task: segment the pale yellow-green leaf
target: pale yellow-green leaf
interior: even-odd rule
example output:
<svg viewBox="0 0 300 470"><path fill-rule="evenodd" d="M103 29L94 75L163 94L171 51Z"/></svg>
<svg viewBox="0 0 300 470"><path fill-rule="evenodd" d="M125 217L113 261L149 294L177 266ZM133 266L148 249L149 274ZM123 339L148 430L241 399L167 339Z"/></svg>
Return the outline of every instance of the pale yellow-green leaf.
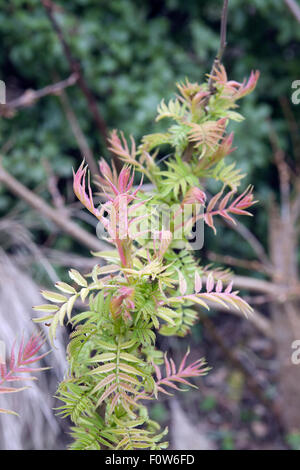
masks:
<svg viewBox="0 0 300 470"><path fill-rule="evenodd" d="M165 307L161 307L160 306L159 311L164 313L170 317L172 318L176 318L180 317L180 314L177 312L169 308Z"/></svg>
<svg viewBox="0 0 300 470"><path fill-rule="evenodd" d="M82 302L84 302L86 298L89 293L89 288L88 287L81 289L80 294L80 295Z"/></svg>
<svg viewBox="0 0 300 470"><path fill-rule="evenodd" d="M62 303L67 301L68 299L64 296L58 293L53 292L49 291L41 291L42 296L47 300L48 300L52 302Z"/></svg>
<svg viewBox="0 0 300 470"><path fill-rule="evenodd" d="M105 251L95 252L91 252L93 256L98 257L100 257L106 259L107 261L111 261L114 262L119 259L119 255L117 251L116 250L112 250L110 251Z"/></svg>
<svg viewBox="0 0 300 470"><path fill-rule="evenodd" d="M58 312L56 311L60 308L56 305L45 304L43 305L35 306L34 305L33 310L38 311L51 313Z"/></svg>
<svg viewBox="0 0 300 470"><path fill-rule="evenodd" d="M116 379L116 374L114 373L112 374L111 374L102 379L94 388L91 393L95 393L96 392L107 385L108 385L113 381Z"/></svg>
<svg viewBox="0 0 300 470"><path fill-rule="evenodd" d="M120 374L119 372L119 378L123 380L138 386L141 385L139 381L135 378L131 376L130 376L127 374L125 374L121 372Z"/></svg>
<svg viewBox="0 0 300 470"><path fill-rule="evenodd" d="M54 315L49 315L47 316L36 318L31 319L34 321L32 322L39 323L44 322L49 320L53 318Z"/></svg>
<svg viewBox="0 0 300 470"><path fill-rule="evenodd" d="M239 122L243 121L245 119L244 116L243 117L240 113L233 111L229 111L228 110L227 115L228 118L233 120Z"/></svg>
<svg viewBox="0 0 300 470"><path fill-rule="evenodd" d="M133 428L141 425L144 424L145 420L145 418L141 418L136 420L128 421L122 421L117 418L115 418L115 422L120 426L122 426L126 428Z"/></svg>
<svg viewBox="0 0 300 470"><path fill-rule="evenodd" d="M78 294L76 294L69 298L68 302L67 303L67 313L68 319L70 322L71 318L71 315L74 304L78 296Z"/></svg>
<svg viewBox="0 0 300 470"><path fill-rule="evenodd" d="M18 413L14 412L15 411L0 408L0 413L14 415L19 416Z"/></svg>
<svg viewBox="0 0 300 470"><path fill-rule="evenodd" d="M87 282L84 278L77 270L73 269L72 268L69 272L69 277L76 282L79 286L83 287L87 287Z"/></svg>
<svg viewBox="0 0 300 470"><path fill-rule="evenodd" d="M120 266L115 264L110 264L112 265L108 265L100 267L98 264L97 269L97 274L101 275L104 274L112 273L116 272L120 270Z"/></svg>
<svg viewBox="0 0 300 470"><path fill-rule="evenodd" d="M99 374L114 371L116 367L116 364L114 363L108 363L110 364L105 364L98 367L94 369L88 373L90 375Z"/></svg>
<svg viewBox="0 0 300 470"><path fill-rule="evenodd" d="M135 345L136 344L136 340L132 340L125 342L121 344L120 349L128 349Z"/></svg>
<svg viewBox="0 0 300 470"><path fill-rule="evenodd" d="M184 301L184 299L182 298L175 297L172 297L168 298L168 303L183 303Z"/></svg>
<svg viewBox="0 0 300 470"><path fill-rule="evenodd" d="M59 322L61 326L63 326L67 308L67 303L65 303L60 309L58 313L57 314L59 318Z"/></svg>
<svg viewBox="0 0 300 470"><path fill-rule="evenodd" d="M228 309L229 309L228 305L224 302L228 299L224 298L225 301L221 300L223 299L218 298L218 294L213 293L209 294L202 293L204 294L198 294L202 297L213 302L219 303L222 306Z"/></svg>
<svg viewBox="0 0 300 470"><path fill-rule="evenodd" d="M105 350L112 351L116 351L117 349L117 345L109 343L107 343L101 340L97 340L97 345L104 349Z"/></svg>
<svg viewBox="0 0 300 470"><path fill-rule="evenodd" d="M94 356L87 361L90 363L101 362L112 361L116 359L116 354L114 353L103 353Z"/></svg>
<svg viewBox="0 0 300 470"><path fill-rule="evenodd" d="M170 325L175 326L175 322L174 321L166 312L162 311L162 309L158 309L157 313L155 314L158 316L162 319L169 323Z"/></svg>
<svg viewBox="0 0 300 470"><path fill-rule="evenodd" d="M49 335L51 344L53 344L54 340L56 337L56 332L59 320L59 313L57 313L53 318L51 325L49 329Z"/></svg>
<svg viewBox="0 0 300 470"><path fill-rule="evenodd" d="M189 298L192 300L192 301L197 303L201 305L207 309L208 310L209 310L209 306L201 299L195 295Z"/></svg>
<svg viewBox="0 0 300 470"><path fill-rule="evenodd" d="M75 294L76 292L76 290L71 286L64 282L57 282L55 285L59 290L65 293L71 294Z"/></svg>
<svg viewBox="0 0 300 470"><path fill-rule="evenodd" d="M142 376L144 376L144 374L136 369L136 368L129 365L128 364L120 363L118 368L124 372L131 374Z"/></svg>
<svg viewBox="0 0 300 470"><path fill-rule="evenodd" d="M124 353L120 353L120 359L124 359L125 361L137 363L138 363L142 361L133 355L128 353L122 352Z"/></svg>

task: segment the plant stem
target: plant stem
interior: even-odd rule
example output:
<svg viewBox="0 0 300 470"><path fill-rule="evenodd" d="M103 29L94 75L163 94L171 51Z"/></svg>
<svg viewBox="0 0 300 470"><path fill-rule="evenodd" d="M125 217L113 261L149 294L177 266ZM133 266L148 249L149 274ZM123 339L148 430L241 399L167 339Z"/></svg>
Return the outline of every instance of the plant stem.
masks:
<svg viewBox="0 0 300 470"><path fill-rule="evenodd" d="M227 24L228 10L228 6L229 0L224 0L222 11L221 19L220 34L220 44L218 52L215 58L211 69L209 81L208 83L209 87L210 94L214 94L214 90L212 78L214 71L216 67L221 61L227 44L226 40L227 32ZM207 102L209 101L210 95L207 98Z"/></svg>

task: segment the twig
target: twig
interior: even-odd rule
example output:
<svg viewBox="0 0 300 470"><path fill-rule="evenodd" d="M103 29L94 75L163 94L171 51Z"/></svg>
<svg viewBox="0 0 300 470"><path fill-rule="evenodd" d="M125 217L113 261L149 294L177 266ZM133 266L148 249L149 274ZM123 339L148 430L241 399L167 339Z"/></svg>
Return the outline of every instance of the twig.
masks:
<svg viewBox="0 0 300 470"><path fill-rule="evenodd" d="M94 236L87 232L65 216L62 216L61 211L53 208L49 205L46 202L23 185L11 175L0 165L0 182L4 184L12 193L23 200L41 214L50 220L62 230L87 247L92 250L98 251L103 249L103 243Z"/></svg>
<svg viewBox="0 0 300 470"><path fill-rule="evenodd" d="M220 44L218 52L213 62L209 78L208 85L209 93L203 101L204 110L206 108L209 102L210 97L216 92L213 86L213 82L212 78L215 68L221 61L226 45L227 16L228 16L228 0L224 0L223 5L221 17L220 36ZM189 162L192 157L194 149L194 145L190 142L184 152L182 157L184 161Z"/></svg>
<svg viewBox="0 0 300 470"><path fill-rule="evenodd" d="M274 335L273 331L272 324L269 320L256 310L254 310L248 318L249 322L261 333L265 336L269 338L273 339ZM216 310L223 313L232 314L240 318L245 319L244 315L239 311L232 307L226 308L218 304L213 303L208 301L207 303L212 310Z"/></svg>
<svg viewBox="0 0 300 470"><path fill-rule="evenodd" d="M284 301L284 295L286 295L286 289L280 289L277 284L267 281L248 276L242 276L236 275L232 277L235 286L239 289L243 289L248 290L254 292L258 292L272 296L275 300L277 297L280 301Z"/></svg>
<svg viewBox="0 0 300 470"><path fill-rule="evenodd" d="M60 42L66 58L72 71L78 75L78 84L87 101L89 109L100 132L106 145L108 138L108 132L105 120L104 120L99 111L97 102L85 79L80 62L74 58L70 48L66 40L62 30L55 17L55 4L50 0L41 0L54 30L55 31ZM120 163L118 158L114 155L111 156L113 157L117 168L120 168Z"/></svg>
<svg viewBox="0 0 300 470"><path fill-rule="evenodd" d="M232 347L227 346L223 338L219 333L216 328L213 322L206 315L199 311L200 318L203 323L205 328L213 339L214 343L218 345L223 353L228 359L232 364L235 367L240 370L247 380L249 388L252 392L265 407L276 417L276 421L281 429L282 427L282 420L281 416L280 409L276 402L271 399L267 397L261 384L257 382L257 381L253 375L239 358L234 353Z"/></svg>
<svg viewBox="0 0 300 470"><path fill-rule="evenodd" d="M7 252L10 247L14 245L21 247L26 247L26 250L16 250L15 260L31 258L32 262L37 262L43 266L52 283L59 281L58 276L38 245L32 240L31 233L20 223L16 220L15 220L6 216L0 219L0 234L6 233L5 241L1 240L1 248Z"/></svg>
<svg viewBox="0 0 300 470"><path fill-rule="evenodd" d="M68 266L66 267L72 266L80 270L82 269L87 270L92 270L96 263L103 264L104 260L100 258L97 259L93 257L86 257L82 256L72 253L65 252L48 248L42 249L42 251L49 261L60 266Z"/></svg>
<svg viewBox="0 0 300 470"><path fill-rule="evenodd" d="M300 172L300 145L299 128L293 112L288 101L286 97L280 97L279 101L288 124L290 132L292 143L293 149L293 153L295 160L295 170L291 176L292 181L294 185L294 191L295 195L293 199L290 204L291 206L291 221L295 226L300 214L300 182L299 178ZM296 228L297 232L300 230Z"/></svg>
<svg viewBox="0 0 300 470"><path fill-rule="evenodd" d="M233 266L244 268L248 270L250 269L255 271L274 275L274 270L269 269L263 264L258 261L254 260L246 260L237 258L230 255L222 255L212 252L207 252L207 256L210 261L217 262L228 265Z"/></svg>
<svg viewBox="0 0 300 470"><path fill-rule="evenodd" d="M71 252L66 252L42 246L40 249L40 256L42 256L50 263L59 266L68 267L72 267L79 270L92 270L96 263L103 264L104 260L99 258L80 256L75 253ZM18 263L27 265L31 262L36 261L36 258L30 254L24 254L23 252L21 256L17 255L12 255L13 259Z"/></svg>
<svg viewBox="0 0 300 470"><path fill-rule="evenodd" d="M293 223L296 224L296 222L298 219L300 215L300 182L298 181L297 180L296 189L296 195L292 203L291 208L291 214ZM295 227L295 228L297 231L298 234L299 232L299 228Z"/></svg>
<svg viewBox="0 0 300 470"><path fill-rule="evenodd" d="M47 183L49 191L51 195L54 206L63 213L63 212L67 213L67 210L64 204L64 199L58 189L57 183L57 179L48 161L49 160L43 159L43 165L47 174Z"/></svg>
<svg viewBox="0 0 300 470"><path fill-rule="evenodd" d="M278 173L280 186L281 210L282 220L289 223L291 213L290 204L290 187L291 171L286 161L284 151L280 148L279 139L275 130L269 121L270 132L269 133L269 137L273 152L274 158Z"/></svg>
<svg viewBox="0 0 300 470"><path fill-rule="evenodd" d="M81 128L75 113L66 94L62 92L59 97L71 128L83 158L87 163L92 174L95 175L98 173L98 168L96 163L94 157L93 153L83 132Z"/></svg>
<svg viewBox="0 0 300 470"><path fill-rule="evenodd" d="M274 300L271 296L267 295L263 295L251 296L244 295L243 297L243 301L244 300L252 306L255 305L261 305L266 304L272 302L274 302Z"/></svg>
<svg viewBox="0 0 300 470"><path fill-rule="evenodd" d="M4 105L0 105L0 114L5 116L10 113L14 110L20 108L32 105L35 101L47 95L60 93L64 89L75 84L78 80L78 76L75 72L66 79L61 81L45 87L39 90L35 91L30 89L25 91L22 95L15 99L9 102Z"/></svg>
<svg viewBox="0 0 300 470"><path fill-rule="evenodd" d="M295 0L285 0L285 2L288 7L298 22L300 23L300 8L298 4L297 4Z"/></svg>
<svg viewBox="0 0 300 470"><path fill-rule="evenodd" d="M238 221L234 224L226 219L222 218L221 223L226 225L230 227L231 229L235 231L247 241L256 255L260 261L266 268L266 270L274 272L274 269L270 260L261 243L249 229L245 225ZM210 198L212 197L207 191L206 195Z"/></svg>
<svg viewBox="0 0 300 470"><path fill-rule="evenodd" d="M296 161L297 166L296 171L300 174L300 138L299 127L296 120L295 116L291 108L290 104L288 100L285 96L281 96L279 100L283 113L288 124L289 129L291 137L293 149L293 153Z"/></svg>
<svg viewBox="0 0 300 470"><path fill-rule="evenodd" d="M217 66L221 61L226 47L227 42L226 41L227 22L228 12L228 0L224 0L222 11L221 19L220 34L220 43L219 50L214 60L210 74L210 76L208 84L210 93L213 94L214 90L212 82L212 77L214 73L214 71Z"/></svg>
<svg viewBox="0 0 300 470"><path fill-rule="evenodd" d="M255 236L245 225L238 221L236 221L236 224L233 224L229 221L221 221L230 227L230 228L238 233L247 241L260 261L265 265L267 270L272 270L273 267L265 251L263 246L260 242Z"/></svg>

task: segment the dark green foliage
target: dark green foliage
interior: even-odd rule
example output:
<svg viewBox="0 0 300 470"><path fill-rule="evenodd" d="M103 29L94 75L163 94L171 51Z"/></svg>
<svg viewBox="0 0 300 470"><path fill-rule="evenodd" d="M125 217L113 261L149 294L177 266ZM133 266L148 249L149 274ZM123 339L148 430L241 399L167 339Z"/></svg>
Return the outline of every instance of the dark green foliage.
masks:
<svg viewBox="0 0 300 470"><path fill-rule="evenodd" d="M221 2L217 0L191 0L186 3L175 0L157 2L136 0L114 1L75 0L71 2L57 2L63 9L56 15L75 56L81 61L86 78L99 104L99 108L109 128L122 128L127 135L133 132L136 139L154 130L152 118L162 98L168 99L174 91L174 83L188 76L191 81L199 79L210 67L218 46ZM297 23L283 2L242 0L230 0L229 5L228 28L228 42L224 60L229 76L241 81L253 67L261 70L261 78L255 94L241 103L241 113L247 118L244 122L231 124L239 151L239 169L246 174L245 184L251 180L261 201L268 201L268 195L277 183L271 170L272 156L269 145L267 117L272 115L272 122L279 133L282 145L291 153L290 140L286 136L287 126L277 99L282 95L290 99L292 81L298 79L299 36L300 32ZM0 128L1 146L11 138L13 145L3 163L22 182L32 188L42 185L42 196L50 199L46 186L47 175L42 160L47 159L56 175L62 178L60 188L70 202L71 168L82 160L58 97L48 96L29 108L22 109L11 119L1 119ZM2 4L0 14L1 31L0 35L2 47L0 53L1 79L7 83L9 100L29 88L37 89L68 76L70 71L58 40L39 0L12 0ZM108 155L103 142L87 108L85 100L78 87L70 87L67 92L80 123L96 156ZM14 205L12 198L0 187L0 211L5 212ZM260 203L261 220L254 229L262 240L266 234L265 207ZM224 249L236 245L235 255L239 256L239 247L234 242L235 234L231 233L221 237ZM61 249L76 248L71 240L64 236L54 246ZM300 107L291 105L297 119ZM206 244L213 248L213 241L206 237ZM43 231L48 231L50 227L43 225ZM162 121L161 130L166 129ZM241 249L247 249L244 243Z"/></svg>

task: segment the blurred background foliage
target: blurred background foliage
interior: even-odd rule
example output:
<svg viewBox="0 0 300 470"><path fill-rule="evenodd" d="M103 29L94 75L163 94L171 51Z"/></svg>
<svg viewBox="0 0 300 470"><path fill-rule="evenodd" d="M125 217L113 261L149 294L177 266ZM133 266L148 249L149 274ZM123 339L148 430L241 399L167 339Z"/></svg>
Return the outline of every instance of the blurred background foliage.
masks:
<svg viewBox="0 0 300 470"><path fill-rule="evenodd" d="M184 2L177 0L156 1L134 0L116 0L109 2L102 0L75 0L71 2L57 2L62 8L56 15L74 55L81 63L88 83L97 99L101 113L109 129L122 128L126 135L132 134L139 141L143 134L158 130L162 124L154 124L156 108L161 99L171 97L175 90L175 83L188 77L192 81L201 81L209 70L219 42L219 21L222 2L218 0L191 0ZM297 78L300 30L295 20L283 3L275 0L231 0L229 7L228 32L228 44L224 60L230 78L240 81L249 74L250 70L258 68L262 74L256 91L241 103L241 111L246 120L234 126L237 149L233 157L247 175L245 183L254 183L259 199L267 201L270 190L277 184L268 137L267 117L271 118L282 139L283 146L288 150L290 143L286 135L286 126L278 100L279 96L291 96L291 82ZM47 160L55 174L61 179L60 185L63 189L71 178L72 166L79 166L81 157L59 100L56 96L48 96L31 106L21 110L9 119L0 119L0 143L12 142L4 162L7 169L24 184L32 188L39 187L44 198L50 197L43 190L47 176L42 160ZM36 90L69 76L70 70L58 39L39 0L12 0L2 3L0 14L0 35L2 47L0 53L1 78L7 83L8 100L12 99L28 88ZM67 90L73 108L96 156L107 155L107 150L87 108L85 99L76 85ZM266 231L263 203L257 209L256 234L263 238ZM3 214L15 204L2 187L0 191L0 209ZM223 239L224 247L232 246L232 233ZM62 246L71 246L71 242L63 237ZM300 113L294 105L294 113Z"/></svg>
<svg viewBox="0 0 300 470"><path fill-rule="evenodd" d="M202 82L209 71L218 47L222 0L191 0L184 2L177 0L75 0L55 2L61 8L55 14L76 59L80 61L87 82L97 100L100 112L109 130L119 128L139 141L143 135L163 129L163 122L155 123L156 108L162 98L169 99L176 90L175 83L186 79ZM281 147L286 153L291 167L295 161L290 134L280 101L280 97L286 97L297 122L299 118L300 107L291 103L292 81L299 79L300 33L299 25L283 1L273 0L229 0L228 43L223 61L230 79L241 81L250 74L251 69L260 69L261 75L256 91L241 101L240 111L245 117L244 122L234 124L236 152L231 156L246 175L242 187L252 182L259 203L254 210L254 218L244 221L263 243L267 244L267 209L272 194L278 199L278 178L270 142L270 121L278 135ZM67 206L75 201L72 191L72 167L78 167L82 158L58 96L46 96L28 107L20 109L11 118L0 118L0 152L4 153L3 166L17 179L52 204L47 184L49 166L58 179L58 184ZM68 77L71 71L59 41L39 0L2 0L0 11L0 78L7 84L7 102L29 89L37 90ZM21 201L15 199L4 187L0 185L0 216L17 213L33 234L36 244L87 254L88 250L77 244L65 234L50 238L54 227L47 222L37 224L33 212ZM81 90L75 85L65 90L82 129L96 157L110 158L103 139L96 127ZM232 231L220 227L216 238L208 229L205 239L204 254L206 249L249 259L253 256L251 248ZM224 430L222 448L233 448L231 432ZM211 397L202 403L202 412L215 409L215 398ZM197 325L193 333L193 339L201 337L201 326ZM153 413L162 414L163 405L159 404Z"/></svg>

